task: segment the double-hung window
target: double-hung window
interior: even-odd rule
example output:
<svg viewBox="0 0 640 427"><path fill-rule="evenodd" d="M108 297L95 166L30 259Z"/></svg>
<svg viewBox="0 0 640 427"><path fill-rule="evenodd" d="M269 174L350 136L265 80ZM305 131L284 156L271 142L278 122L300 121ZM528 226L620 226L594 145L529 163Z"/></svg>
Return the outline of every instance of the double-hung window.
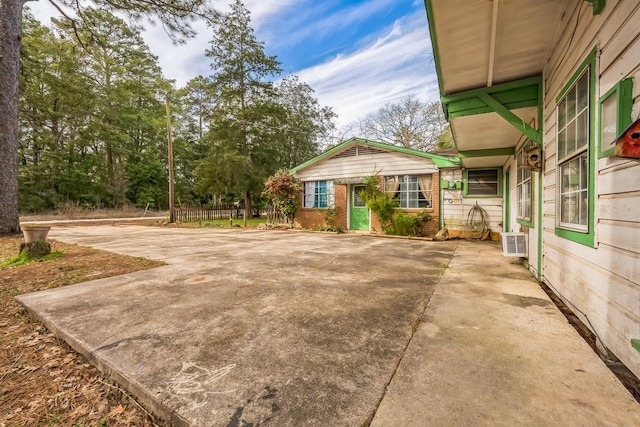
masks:
<svg viewBox="0 0 640 427"><path fill-rule="evenodd" d="M329 208L334 206L334 188L333 181L327 180L322 180L320 181L309 181L304 183L304 208Z"/></svg>
<svg viewBox="0 0 640 427"><path fill-rule="evenodd" d="M557 107L558 133L557 137L559 188L559 227L579 231L588 231L589 219L589 150L590 128L590 75L588 66L563 97Z"/></svg>
<svg viewBox="0 0 640 427"><path fill-rule="evenodd" d="M595 197L594 193L597 150L596 143L596 134L594 126L596 106L595 92L596 84L596 49L593 49L567 83L556 99L556 147L557 151L556 182L556 218L555 235L592 247L596 244L595 239Z"/></svg>
<svg viewBox="0 0 640 427"><path fill-rule="evenodd" d="M523 144L517 155L517 193L518 219L524 221L531 222L532 204L532 185L531 183L532 171L523 167L524 159L524 147L528 144Z"/></svg>
<svg viewBox="0 0 640 427"><path fill-rule="evenodd" d="M416 176L414 175L392 176L385 177L385 192L392 198L398 200L400 208L410 209L415 208L431 208L433 199L432 192L432 174Z"/></svg>

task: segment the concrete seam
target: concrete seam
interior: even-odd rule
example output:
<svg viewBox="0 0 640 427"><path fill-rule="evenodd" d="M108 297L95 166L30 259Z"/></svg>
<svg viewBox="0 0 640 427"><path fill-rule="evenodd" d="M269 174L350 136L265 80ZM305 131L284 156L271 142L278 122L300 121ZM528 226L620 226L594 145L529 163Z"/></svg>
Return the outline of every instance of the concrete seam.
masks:
<svg viewBox="0 0 640 427"><path fill-rule="evenodd" d="M422 322L431 300L435 295L445 274L451 263L451 261L460 247L460 242L458 241L448 260L447 267L440 276L434 288L434 290L430 297L423 299L422 303L427 300L412 327L411 333L405 345L389 379L384 386L383 392L380 398L377 402L372 412L365 422L360 425L363 427L369 427L376 415L380 405L386 396L388 388L396 375L402 361L410 344L412 341L415 333Z"/></svg>

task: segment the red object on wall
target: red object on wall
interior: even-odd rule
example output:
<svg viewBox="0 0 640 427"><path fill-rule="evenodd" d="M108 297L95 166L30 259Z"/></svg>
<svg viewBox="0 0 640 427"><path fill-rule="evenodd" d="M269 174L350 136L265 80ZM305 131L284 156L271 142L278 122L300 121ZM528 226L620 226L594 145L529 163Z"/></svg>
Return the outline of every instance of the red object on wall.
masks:
<svg viewBox="0 0 640 427"><path fill-rule="evenodd" d="M628 128L620 135L616 141L614 156L629 158L640 159L640 117Z"/></svg>

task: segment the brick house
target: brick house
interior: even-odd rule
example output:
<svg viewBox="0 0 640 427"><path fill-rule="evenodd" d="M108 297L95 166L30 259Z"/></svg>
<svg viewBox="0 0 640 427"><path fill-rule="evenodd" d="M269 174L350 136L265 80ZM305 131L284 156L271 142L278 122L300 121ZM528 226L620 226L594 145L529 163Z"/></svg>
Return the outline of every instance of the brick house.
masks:
<svg viewBox="0 0 640 427"><path fill-rule="evenodd" d="M294 217L301 228L313 228L327 226L327 213L334 213L333 226L346 230L381 231L380 223L377 217L371 213L359 196L364 186L364 179L369 176L378 176L382 187L390 196L398 200L402 211L408 213L415 213L425 210L431 215L432 220L424 226L427 235L433 235L439 229L441 206L439 168L444 167L456 167L456 159L368 140L357 138L352 138L291 170L302 182L302 190L300 196L300 209Z"/></svg>

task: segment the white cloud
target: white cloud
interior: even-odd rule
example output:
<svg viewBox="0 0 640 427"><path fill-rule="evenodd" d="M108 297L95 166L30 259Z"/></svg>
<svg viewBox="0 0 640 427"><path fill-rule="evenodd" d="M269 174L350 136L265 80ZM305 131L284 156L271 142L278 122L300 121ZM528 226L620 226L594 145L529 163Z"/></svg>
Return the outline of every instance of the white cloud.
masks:
<svg viewBox="0 0 640 427"><path fill-rule="evenodd" d="M426 18L420 13L397 22L377 39L369 45L351 54L337 56L331 60L296 73L314 89L321 104L331 106L338 115L339 126L345 125L378 109L387 103L396 102L402 98L411 95L427 101L437 101L439 96L437 79L431 59L429 35L426 26Z"/></svg>
<svg viewBox="0 0 640 427"><path fill-rule="evenodd" d="M303 70L292 70L314 89L321 104L331 106L338 115L338 126L344 125L377 110L386 103L395 102L406 96L413 95L423 100L434 101L439 97L436 77L431 57L430 41L424 12L420 11L397 21L390 27L382 30L375 39L370 37L368 43L352 53L340 54L328 61ZM184 44L175 46L164 32L161 26L147 25L143 35L152 53L159 57L159 63L166 77L176 80L176 84L179 88L196 75L210 75L209 60L204 56L211 34L204 22L198 21L193 24L198 35ZM246 7L252 11L252 24L258 31L262 24L267 31L269 18L291 7L300 7L299 0L246 0ZM58 12L47 2L39 1L32 9L35 17L48 24L50 16L59 16ZM363 14L371 13L370 9L355 7L339 20L353 21ZM388 4L392 0L376 0L363 4L378 9ZM326 20L318 20L329 25L344 25L337 22L333 24ZM359 46L362 40L353 40L352 46ZM215 1L215 6L222 10L222 2Z"/></svg>
<svg viewBox="0 0 640 427"><path fill-rule="evenodd" d="M198 75L210 75L210 61L204 56L211 37L211 31L203 20L197 20L192 25L197 34L183 44L175 45L167 35L161 25L153 25L147 22L142 23L145 29L142 33L143 37L151 52L159 58L159 64L163 71L165 77L175 80L177 87L182 87L192 78ZM247 9L251 11L252 25L256 30L270 15L277 14L282 9L296 4L296 0L248 0L245 5ZM61 16L57 9L49 3L44 1L39 1L33 4L27 3L34 16L43 23L48 25L51 17ZM232 0L223 2L219 1L212 2L217 10L224 11L228 10L227 6ZM66 10L71 16L75 15L72 11Z"/></svg>
<svg viewBox="0 0 640 427"><path fill-rule="evenodd" d="M260 28L269 17L279 13L284 9L294 6L299 6L300 0L246 0L244 3L247 10L251 11L251 23L253 28L256 29Z"/></svg>

